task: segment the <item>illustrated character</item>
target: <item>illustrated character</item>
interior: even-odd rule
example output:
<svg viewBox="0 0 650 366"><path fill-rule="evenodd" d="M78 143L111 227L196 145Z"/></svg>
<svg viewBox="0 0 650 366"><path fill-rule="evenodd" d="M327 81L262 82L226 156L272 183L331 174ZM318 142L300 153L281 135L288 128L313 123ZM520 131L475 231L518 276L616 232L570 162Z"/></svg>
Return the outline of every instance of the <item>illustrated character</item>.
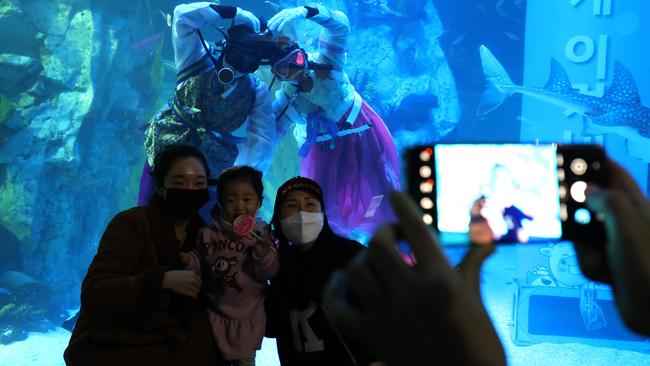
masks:
<svg viewBox="0 0 650 366"><path fill-rule="evenodd" d="M233 274L229 274L234 265L238 264L239 262L236 257L224 257L222 256L217 258L213 265L210 267L219 280L223 281L223 284L230 287L235 289L239 292L243 292L243 288L237 283L238 271Z"/></svg>
<svg viewBox="0 0 650 366"><path fill-rule="evenodd" d="M607 324L602 309L597 303L597 293L596 284L590 281L582 275L574 248L571 243L561 242L540 249L540 253L549 258L548 268L540 265L536 266L534 270L527 273L527 282L535 286L564 287L579 288L580 311L587 330L594 330L604 328Z"/></svg>

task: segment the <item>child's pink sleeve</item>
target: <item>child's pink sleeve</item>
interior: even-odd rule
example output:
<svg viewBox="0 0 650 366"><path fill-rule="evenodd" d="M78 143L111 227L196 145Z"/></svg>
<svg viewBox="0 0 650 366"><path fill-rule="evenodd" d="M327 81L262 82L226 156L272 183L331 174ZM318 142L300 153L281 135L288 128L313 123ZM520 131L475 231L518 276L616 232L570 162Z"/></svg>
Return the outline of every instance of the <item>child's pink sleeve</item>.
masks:
<svg viewBox="0 0 650 366"><path fill-rule="evenodd" d="M257 256L254 251L250 252L253 258L253 264L254 278L259 281L263 281L272 279L278 273L280 264L279 261L279 256L274 243L275 241L270 231L267 226L262 235L263 242L271 248L262 256Z"/></svg>

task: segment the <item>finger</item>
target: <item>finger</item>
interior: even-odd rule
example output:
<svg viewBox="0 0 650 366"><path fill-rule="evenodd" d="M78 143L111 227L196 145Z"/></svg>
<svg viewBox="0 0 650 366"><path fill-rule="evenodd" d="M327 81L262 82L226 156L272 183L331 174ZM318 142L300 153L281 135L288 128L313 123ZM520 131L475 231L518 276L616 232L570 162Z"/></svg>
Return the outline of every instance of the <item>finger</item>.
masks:
<svg viewBox="0 0 650 366"><path fill-rule="evenodd" d="M274 31L276 30L276 26L278 21L278 17L279 13L270 18L267 23L267 27L271 30Z"/></svg>
<svg viewBox="0 0 650 366"><path fill-rule="evenodd" d="M292 20L290 17L284 18L278 29L279 32L283 32L290 24Z"/></svg>
<svg viewBox="0 0 650 366"><path fill-rule="evenodd" d="M360 305L365 309L369 309L374 305L382 302L383 300L382 291L371 271L368 267L366 260L366 253L362 251L354 260L348 271L348 279L349 291L355 300L359 301Z"/></svg>
<svg viewBox="0 0 650 366"><path fill-rule="evenodd" d="M604 222L607 234L607 250L608 260L611 260L610 256L614 253L619 257L624 253L631 258L647 255L644 253L648 250L646 245L647 239L647 224L645 219L640 216L635 206L635 202L625 193L613 190L611 191L602 191L597 194L593 194L586 200L589 207L604 214Z"/></svg>
<svg viewBox="0 0 650 366"><path fill-rule="evenodd" d="M641 198L645 199L645 196L640 189L638 185L634 179L623 167L613 160L608 158L607 161L608 166L610 175L610 181L612 188L621 190L625 192L629 192L631 194L636 198Z"/></svg>
<svg viewBox="0 0 650 366"><path fill-rule="evenodd" d="M493 244L494 238L493 232L488 223L486 219L482 218L483 219L476 220L472 219L470 223L469 230L470 242L475 244L488 245Z"/></svg>
<svg viewBox="0 0 650 366"><path fill-rule="evenodd" d="M480 274L481 268L486 258L490 256L495 250L495 245L471 245L469 250L465 255L459 266L460 272L462 273L462 277L466 287L471 290L476 297L480 298Z"/></svg>
<svg viewBox="0 0 650 366"><path fill-rule="evenodd" d="M411 198L405 194L400 192L390 192L389 197L394 211L399 221L399 226L414 254L417 261L416 268L428 268L432 266L436 266L440 269L451 269L437 242L437 238L425 225L422 220L422 213L415 205Z"/></svg>
<svg viewBox="0 0 650 366"><path fill-rule="evenodd" d="M273 23L276 30L279 24L280 25L286 17L287 10L286 9L279 12L271 18L273 21Z"/></svg>
<svg viewBox="0 0 650 366"><path fill-rule="evenodd" d="M186 291L187 291L194 294L199 292L200 290L200 286L195 282L189 282L191 283L187 283L185 287Z"/></svg>
<svg viewBox="0 0 650 366"><path fill-rule="evenodd" d="M627 233L630 228L637 230L644 227L643 222L639 222L639 216L635 209L630 197L626 194L622 192L613 190L603 190L590 194L586 201L588 207L597 212L603 214L604 218L604 223L606 227L609 241L615 241L621 235ZM621 219L625 220L623 224Z"/></svg>
<svg viewBox="0 0 650 366"><path fill-rule="evenodd" d="M338 329L349 338L365 346L366 339L367 317L361 312L349 305L347 295L347 280L345 274L339 270L332 274L325 288L323 295L323 309L329 320L333 322Z"/></svg>
<svg viewBox="0 0 650 366"><path fill-rule="evenodd" d="M389 225L385 225L379 228L370 241L366 255L366 261L369 269L377 284L381 287L381 291L393 296L401 289L405 277L410 270L404 261L397 247L395 232L394 228Z"/></svg>
<svg viewBox="0 0 650 366"><path fill-rule="evenodd" d="M187 284L182 290L183 293L187 296L192 297L196 297L196 294L199 292L193 284Z"/></svg>
<svg viewBox="0 0 650 366"><path fill-rule="evenodd" d="M634 205L642 210L642 214L646 219L650 219L650 206L646 197L634 179L621 165L610 159L607 160L608 166L610 173L610 181L612 189L624 192L630 196Z"/></svg>
<svg viewBox="0 0 650 366"><path fill-rule="evenodd" d="M258 18L256 17L254 17L253 23L253 27L256 33L259 33L260 31L260 22Z"/></svg>
<svg viewBox="0 0 650 366"><path fill-rule="evenodd" d="M586 277L594 281L611 284L612 282L612 277L607 258L606 248L591 242L584 242L576 240L573 244L576 252L581 271Z"/></svg>

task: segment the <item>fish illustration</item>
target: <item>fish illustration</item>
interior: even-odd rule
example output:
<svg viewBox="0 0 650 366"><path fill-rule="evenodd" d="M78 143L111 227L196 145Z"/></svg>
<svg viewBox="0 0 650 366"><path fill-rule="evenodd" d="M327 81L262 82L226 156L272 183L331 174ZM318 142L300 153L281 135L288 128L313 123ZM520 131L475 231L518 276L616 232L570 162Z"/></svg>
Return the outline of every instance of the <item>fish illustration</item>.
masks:
<svg viewBox="0 0 650 366"><path fill-rule="evenodd" d="M628 145L641 143L650 148L650 109L642 105L635 81L628 69L621 63L616 61L614 67L613 81L602 97L591 96L582 94L574 89L566 72L557 60L551 58L551 70L549 79L545 86L541 87L520 86L513 83L505 70L488 48L482 45L480 49L481 62L488 85L481 99L477 112L479 116L485 115L498 107L508 97L516 93L528 96L563 108L567 116L578 114L584 117L584 127L582 134L586 136L593 136L608 133L614 133L628 139Z"/></svg>

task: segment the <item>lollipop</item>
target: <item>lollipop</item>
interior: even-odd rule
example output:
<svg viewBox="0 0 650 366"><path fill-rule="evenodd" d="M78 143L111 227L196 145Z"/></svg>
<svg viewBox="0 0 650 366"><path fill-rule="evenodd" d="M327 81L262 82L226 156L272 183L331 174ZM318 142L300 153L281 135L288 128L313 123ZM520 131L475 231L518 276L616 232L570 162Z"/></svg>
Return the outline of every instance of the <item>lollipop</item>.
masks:
<svg viewBox="0 0 650 366"><path fill-rule="evenodd" d="M254 235L256 238L261 239L252 229L255 227L256 221L252 216L248 215L241 215L236 218L233 223L233 231L236 235L244 237L250 233Z"/></svg>

